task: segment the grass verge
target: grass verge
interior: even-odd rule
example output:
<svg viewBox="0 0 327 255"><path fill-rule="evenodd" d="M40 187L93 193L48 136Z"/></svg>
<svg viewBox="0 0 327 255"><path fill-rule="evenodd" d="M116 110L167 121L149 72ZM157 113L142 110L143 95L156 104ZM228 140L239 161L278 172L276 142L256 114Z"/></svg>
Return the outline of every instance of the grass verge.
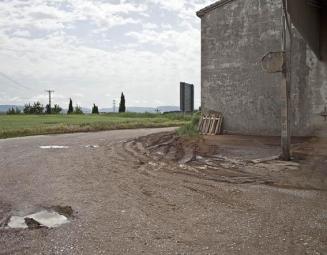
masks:
<svg viewBox="0 0 327 255"><path fill-rule="evenodd" d="M145 114L131 113L116 114L112 113L113 114L89 115L0 115L0 138L9 138L13 137L37 135L70 133L81 132L87 132L122 129L147 128L153 128L179 126L185 125L190 122L192 115L170 114L165 115L146 113Z"/></svg>

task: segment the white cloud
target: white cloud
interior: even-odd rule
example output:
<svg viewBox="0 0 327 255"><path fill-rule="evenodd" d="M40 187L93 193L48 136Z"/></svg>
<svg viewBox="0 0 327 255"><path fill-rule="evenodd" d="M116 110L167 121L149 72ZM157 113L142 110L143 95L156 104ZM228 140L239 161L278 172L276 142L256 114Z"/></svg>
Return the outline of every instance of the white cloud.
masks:
<svg viewBox="0 0 327 255"><path fill-rule="evenodd" d="M12 35L18 37L31 37L31 33L29 31L25 30L19 30L15 31Z"/></svg>
<svg viewBox="0 0 327 255"><path fill-rule="evenodd" d="M145 29L154 29L158 28L158 25L153 23L144 23L146 24L142 24L144 30Z"/></svg>
<svg viewBox="0 0 327 255"><path fill-rule="evenodd" d="M56 89L55 100L64 106L70 96L82 106L88 106L95 102L101 107L111 107L113 99L118 98L122 90L126 94L127 102L138 106L179 105L179 81L194 82L197 87L197 104L199 104L200 64L200 32L199 21L194 12L200 8L199 4L209 1L185 0L157 0L131 1L121 0L119 4L110 3L110 1L80 0L27 0L6 0L0 2L0 70L32 89L30 91L18 90L8 81L0 79L1 91L6 91L6 97L0 96L0 104L7 103L6 98L17 98L17 103L38 99L46 103L47 97L43 90L50 88ZM178 21L157 18L154 8L161 8L165 10Z"/></svg>

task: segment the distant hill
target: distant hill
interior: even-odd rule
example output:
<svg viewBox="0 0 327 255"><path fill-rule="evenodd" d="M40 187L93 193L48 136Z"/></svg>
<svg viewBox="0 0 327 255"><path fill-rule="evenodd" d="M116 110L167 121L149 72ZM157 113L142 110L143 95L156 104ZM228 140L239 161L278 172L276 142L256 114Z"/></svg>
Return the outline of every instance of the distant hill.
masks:
<svg viewBox="0 0 327 255"><path fill-rule="evenodd" d="M24 107L23 106L15 105L0 105L0 113L2 113L6 112L13 107L15 108L17 107L21 110L23 110Z"/></svg>
<svg viewBox="0 0 327 255"><path fill-rule="evenodd" d="M180 107L176 106L159 106L158 109L162 112L178 111L180 111Z"/></svg>

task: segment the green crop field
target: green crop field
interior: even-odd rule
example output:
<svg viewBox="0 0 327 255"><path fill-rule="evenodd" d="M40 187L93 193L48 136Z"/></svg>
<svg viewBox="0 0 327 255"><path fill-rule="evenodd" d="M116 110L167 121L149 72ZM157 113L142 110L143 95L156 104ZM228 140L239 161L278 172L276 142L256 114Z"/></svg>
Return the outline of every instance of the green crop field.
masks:
<svg viewBox="0 0 327 255"><path fill-rule="evenodd" d="M87 132L120 129L144 128L182 126L191 120L191 115L173 114L154 114L146 113L142 114L132 113L113 113L111 114L89 115L26 115L22 114L16 115L0 115L0 138L6 138L22 136L49 134L71 133L75 132Z"/></svg>

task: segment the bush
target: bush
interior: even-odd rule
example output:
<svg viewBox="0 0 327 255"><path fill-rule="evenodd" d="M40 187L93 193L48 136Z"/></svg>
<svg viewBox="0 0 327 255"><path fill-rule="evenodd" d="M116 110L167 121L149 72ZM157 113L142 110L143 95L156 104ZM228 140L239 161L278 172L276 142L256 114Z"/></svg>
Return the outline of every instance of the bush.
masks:
<svg viewBox="0 0 327 255"><path fill-rule="evenodd" d="M55 114L59 114L62 110L62 108L58 105L56 103L52 109L52 113Z"/></svg>
<svg viewBox="0 0 327 255"><path fill-rule="evenodd" d="M25 104L24 107L23 111L25 115L26 114L30 114L31 112L31 108L33 107L29 104L31 103L27 104Z"/></svg>
<svg viewBox="0 0 327 255"><path fill-rule="evenodd" d="M45 110L46 108L45 113L48 114L59 114L62 110L62 109L59 105L55 104L54 107L51 108L51 112L50 109L50 108L49 104L47 104Z"/></svg>
<svg viewBox="0 0 327 255"><path fill-rule="evenodd" d="M39 102L33 102L35 103L31 106L30 104L25 104L23 112L26 114L43 114L44 110L44 106L38 101Z"/></svg>
<svg viewBox="0 0 327 255"><path fill-rule="evenodd" d="M196 126L197 128L201 117L201 112L195 112L192 116L191 123L192 121L192 124Z"/></svg>
<svg viewBox="0 0 327 255"><path fill-rule="evenodd" d="M201 113L199 112L197 112L193 114L190 122L181 127L176 131L179 136L181 136L194 137L199 135L198 126L200 119Z"/></svg>
<svg viewBox="0 0 327 255"><path fill-rule="evenodd" d="M76 107L75 105L74 112L72 113L77 114L84 114L84 112L83 112L81 107L77 105Z"/></svg>
<svg viewBox="0 0 327 255"><path fill-rule="evenodd" d="M176 130L177 134L177 135L181 136L194 137L199 135L199 133L197 129L198 128L193 125L191 124L193 123L189 123L183 126Z"/></svg>

